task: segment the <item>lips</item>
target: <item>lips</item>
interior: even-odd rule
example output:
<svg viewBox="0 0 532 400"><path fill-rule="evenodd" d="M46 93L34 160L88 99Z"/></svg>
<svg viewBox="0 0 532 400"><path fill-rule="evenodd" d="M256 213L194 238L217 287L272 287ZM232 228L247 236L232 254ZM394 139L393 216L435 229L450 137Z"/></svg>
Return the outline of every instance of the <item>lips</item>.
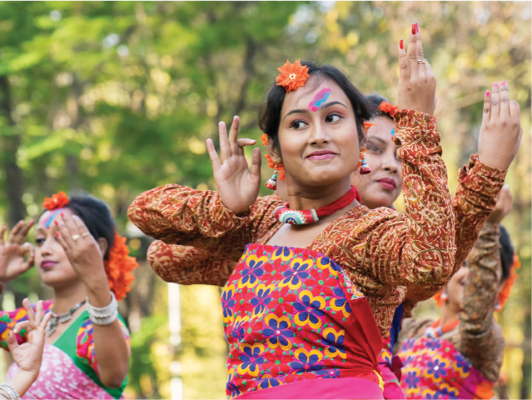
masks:
<svg viewBox="0 0 532 400"><path fill-rule="evenodd" d="M46 260L41 262L41 268L44 269L48 269L56 265L57 263L58 262L48 261Z"/></svg>
<svg viewBox="0 0 532 400"><path fill-rule="evenodd" d="M336 153L328 150L322 150L320 151L316 151L308 155L306 158L312 160L323 160L332 158L339 154Z"/></svg>
<svg viewBox="0 0 532 400"><path fill-rule="evenodd" d="M383 178L377 181L383 188L384 188L388 190L392 190L396 189L397 185L397 184L393 179L389 178Z"/></svg>

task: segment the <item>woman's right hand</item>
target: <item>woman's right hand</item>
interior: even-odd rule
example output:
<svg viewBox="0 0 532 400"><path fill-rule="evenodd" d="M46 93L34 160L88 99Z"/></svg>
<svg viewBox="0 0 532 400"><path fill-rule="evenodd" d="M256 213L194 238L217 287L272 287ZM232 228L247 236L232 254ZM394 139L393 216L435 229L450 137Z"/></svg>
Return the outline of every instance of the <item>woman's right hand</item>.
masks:
<svg viewBox="0 0 532 400"><path fill-rule="evenodd" d="M405 52L402 39L399 46L399 65L400 69L398 91L398 108L418 111L433 115L435 110L437 100L435 95L436 87L436 79L430 65L424 56L420 32L417 23L412 25L409 36L409 44Z"/></svg>
<svg viewBox="0 0 532 400"><path fill-rule="evenodd" d="M492 213L490 215L487 221L491 223L500 224L506 215L511 211L513 202L512 196L509 189L509 186L505 184L499 193L497 197L497 201L496 206Z"/></svg>
<svg viewBox="0 0 532 400"><path fill-rule="evenodd" d="M239 117L235 116L233 121L228 140L226 126L224 122L219 122L219 135L220 139L221 161L218 155L211 139L207 139L207 147L212 164L215 180L220 197L224 205L237 215L246 212L257 198L260 186L261 177L260 170L261 162L260 151L257 147L253 150L251 170L249 170L243 147L255 144L256 141L251 139L238 139Z"/></svg>
<svg viewBox="0 0 532 400"><path fill-rule="evenodd" d="M4 240L7 227L4 225L0 231L0 282L5 283L10 281L21 275L34 265L34 251L33 246L29 243L23 243L29 231L33 225L34 220L30 219L27 224L22 220L12 229L6 243ZM27 260L25 260L26 254L28 254Z"/></svg>

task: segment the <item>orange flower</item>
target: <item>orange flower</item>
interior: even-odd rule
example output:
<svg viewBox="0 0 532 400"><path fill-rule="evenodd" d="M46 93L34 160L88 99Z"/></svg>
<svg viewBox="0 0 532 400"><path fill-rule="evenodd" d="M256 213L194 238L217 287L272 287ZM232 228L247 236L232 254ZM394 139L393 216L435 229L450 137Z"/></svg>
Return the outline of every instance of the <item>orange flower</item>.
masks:
<svg viewBox="0 0 532 400"><path fill-rule="evenodd" d="M129 249L126 244L126 238L122 238L115 230L115 235L113 247L110 250L108 259L104 263L106 274L108 278L109 287L118 301L125 297L130 290L130 286L135 277L132 272L138 265L135 258L128 255L129 253Z"/></svg>
<svg viewBox="0 0 532 400"><path fill-rule="evenodd" d="M261 137L261 140L264 146L267 146L268 144L268 136L267 134L263 134Z"/></svg>
<svg viewBox="0 0 532 400"><path fill-rule="evenodd" d="M283 86L287 92L294 91L301 87L305 85L306 81L309 76L307 66L302 66L299 60L296 60L293 65L288 60L283 66L277 69L282 73L277 76L276 80L278 86Z"/></svg>
<svg viewBox="0 0 532 400"><path fill-rule="evenodd" d="M364 122L364 126L366 131L367 132L371 126L374 126L378 124L374 123Z"/></svg>
<svg viewBox="0 0 532 400"><path fill-rule="evenodd" d="M281 180L285 179L285 172L283 163L275 164L273 161L270 155L265 153L265 157L268 161L268 167L278 171L278 179Z"/></svg>
<svg viewBox="0 0 532 400"><path fill-rule="evenodd" d="M69 200L65 192L61 191L60 192L54 195L53 194L51 198L45 198L44 202L43 200L43 205L47 210L52 211L56 209L62 208L68 205L69 204Z"/></svg>
<svg viewBox="0 0 532 400"><path fill-rule="evenodd" d="M500 293L499 292L497 311L501 310L508 299L511 293L512 288L518 276L514 269L520 269L521 267L520 260L516 254L514 254L514 262L510 269L510 273Z"/></svg>
<svg viewBox="0 0 532 400"><path fill-rule="evenodd" d="M444 300L445 299L442 299L443 290L439 292L432 298L434 298L437 304L437 307L441 308L443 306Z"/></svg>
<svg viewBox="0 0 532 400"><path fill-rule="evenodd" d="M392 117L394 116L395 112L398 108L398 106L390 104L389 102L383 101L379 106L378 108L382 111L388 114Z"/></svg>

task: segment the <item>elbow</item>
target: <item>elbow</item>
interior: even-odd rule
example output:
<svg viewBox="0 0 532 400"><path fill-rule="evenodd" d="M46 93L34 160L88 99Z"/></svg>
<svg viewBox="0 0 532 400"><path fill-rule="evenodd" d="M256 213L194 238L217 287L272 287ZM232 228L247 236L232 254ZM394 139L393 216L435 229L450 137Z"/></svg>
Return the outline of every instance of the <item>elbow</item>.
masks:
<svg viewBox="0 0 532 400"><path fill-rule="evenodd" d="M109 388L113 389L117 389L121 388L122 384L123 384L126 377L127 372L126 374L115 374L108 376L101 376L100 379L103 385Z"/></svg>

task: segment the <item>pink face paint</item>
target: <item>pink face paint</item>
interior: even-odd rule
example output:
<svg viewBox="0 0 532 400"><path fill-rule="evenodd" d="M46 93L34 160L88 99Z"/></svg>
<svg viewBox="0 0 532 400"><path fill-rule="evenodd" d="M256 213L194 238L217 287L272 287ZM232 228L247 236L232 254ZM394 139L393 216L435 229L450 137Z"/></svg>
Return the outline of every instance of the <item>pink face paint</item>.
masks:
<svg viewBox="0 0 532 400"><path fill-rule="evenodd" d="M327 99L331 92L331 88L324 88L317 93L312 102L309 103L308 109L313 112L317 111L320 107Z"/></svg>

